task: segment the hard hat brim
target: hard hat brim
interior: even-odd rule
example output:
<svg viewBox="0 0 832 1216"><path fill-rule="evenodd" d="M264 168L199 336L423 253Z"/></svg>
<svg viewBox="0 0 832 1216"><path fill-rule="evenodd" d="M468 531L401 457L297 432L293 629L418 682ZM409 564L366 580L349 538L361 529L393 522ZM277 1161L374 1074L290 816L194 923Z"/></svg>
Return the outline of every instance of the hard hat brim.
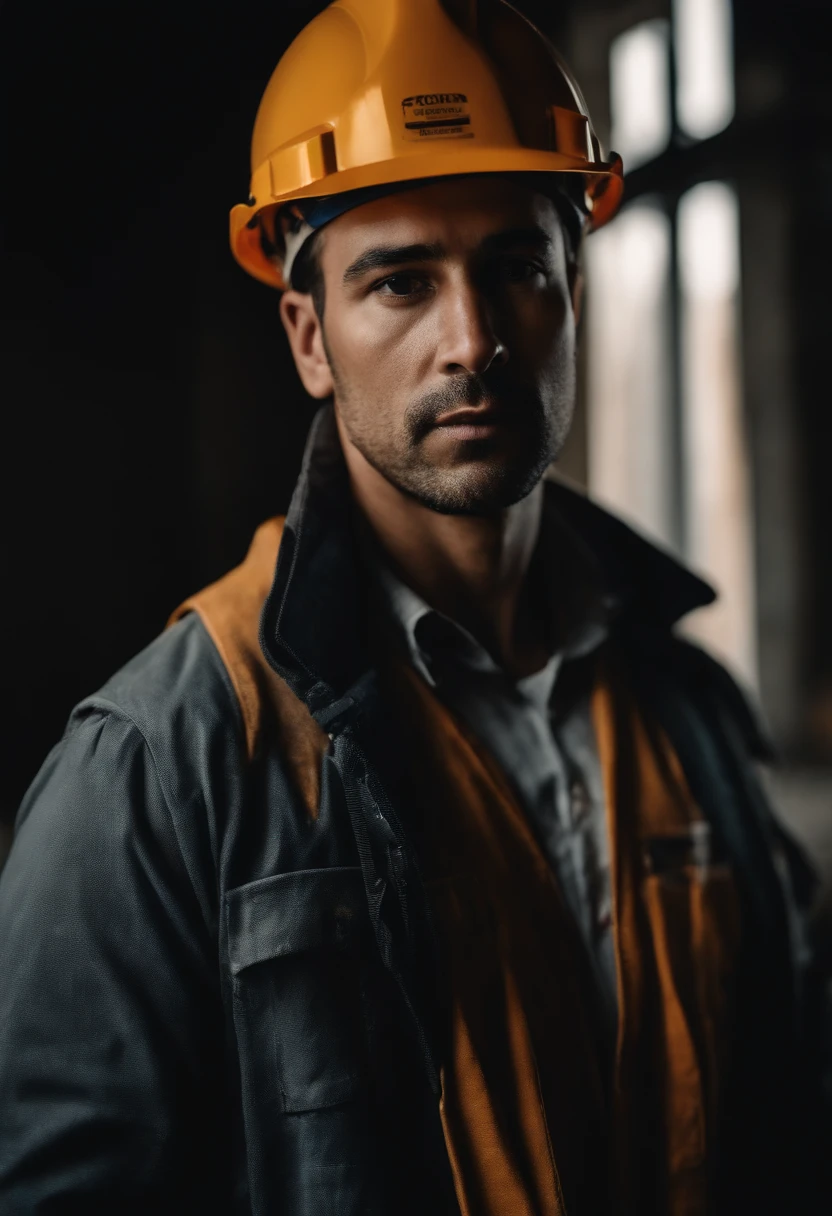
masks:
<svg viewBox="0 0 832 1216"><path fill-rule="evenodd" d="M380 185L412 181L415 189L421 179L483 173L578 174L583 178L587 201L587 229L596 231L617 212L623 192L621 159L613 154L608 162L593 163L581 158L541 150L522 148L468 148L463 151L457 143L449 156L447 148L344 169L334 173L324 171L315 176L314 157L308 158L306 183L286 193L274 192L273 184L277 177L273 156L261 166L252 179L251 203L235 205L230 214L230 243L235 258L246 271L265 284L280 289L286 286L278 265L263 251L260 222L285 203L305 198L320 197Z"/></svg>

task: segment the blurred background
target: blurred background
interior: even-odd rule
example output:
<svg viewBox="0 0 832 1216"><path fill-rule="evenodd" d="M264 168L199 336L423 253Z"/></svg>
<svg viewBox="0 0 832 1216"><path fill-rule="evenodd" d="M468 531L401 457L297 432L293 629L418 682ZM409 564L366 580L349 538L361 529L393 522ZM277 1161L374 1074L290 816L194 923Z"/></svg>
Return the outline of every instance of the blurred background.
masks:
<svg viewBox="0 0 832 1216"><path fill-rule="evenodd" d="M227 211L247 195L249 137L260 94L284 47L324 4L298 0L239 6L221 3L6 3L0 10L0 87L4 93L0 353L5 406L6 700L11 712L0 804L0 858L19 801L75 703L153 638L179 601L241 560L255 525L288 505L313 407L300 388L280 330L276 295L238 270L227 247ZM720 604L693 617L688 626L726 661L759 702L782 756L774 787L785 819L832 879L832 483L826 363L831 322L832 101L822 0L793 0L773 7L753 0L518 0L516 5L553 37L579 77L603 145L623 154L628 202L616 222L589 241L580 409L560 470L704 573L722 592Z"/></svg>

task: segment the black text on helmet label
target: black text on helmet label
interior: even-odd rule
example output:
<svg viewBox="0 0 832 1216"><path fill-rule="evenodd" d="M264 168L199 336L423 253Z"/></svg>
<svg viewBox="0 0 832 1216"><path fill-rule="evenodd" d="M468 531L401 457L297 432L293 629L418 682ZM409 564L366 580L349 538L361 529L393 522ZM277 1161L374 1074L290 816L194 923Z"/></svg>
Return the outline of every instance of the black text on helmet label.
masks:
<svg viewBox="0 0 832 1216"><path fill-rule="evenodd" d="M435 92L419 94L404 98L401 103L404 121L404 139L419 141L447 138L472 138L473 134L467 96L459 92Z"/></svg>

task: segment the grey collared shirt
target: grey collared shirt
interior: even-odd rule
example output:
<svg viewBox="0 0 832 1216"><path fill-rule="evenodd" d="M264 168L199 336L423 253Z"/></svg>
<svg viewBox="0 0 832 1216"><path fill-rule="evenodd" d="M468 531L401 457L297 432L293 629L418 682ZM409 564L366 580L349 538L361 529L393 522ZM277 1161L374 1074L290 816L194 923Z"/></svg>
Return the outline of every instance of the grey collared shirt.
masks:
<svg viewBox="0 0 832 1216"><path fill-rule="evenodd" d="M378 571L382 590L393 617L403 634L413 666L449 707L464 720L500 764L520 798L554 872L585 946L595 989L599 1019L608 1049L614 1041L617 1022L616 973L613 940L609 845L604 788L587 690L572 703L566 716L556 719L551 709L553 692L565 660L590 654L606 636L606 626L598 616L577 622L567 641L538 672L517 681L510 679L466 629L432 608L384 565Z"/></svg>

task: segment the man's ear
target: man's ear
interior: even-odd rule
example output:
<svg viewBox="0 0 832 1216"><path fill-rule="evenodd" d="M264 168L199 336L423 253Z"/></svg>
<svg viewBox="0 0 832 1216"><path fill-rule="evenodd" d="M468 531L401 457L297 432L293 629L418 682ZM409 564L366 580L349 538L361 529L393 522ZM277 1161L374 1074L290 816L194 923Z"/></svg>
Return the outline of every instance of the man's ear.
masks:
<svg viewBox="0 0 832 1216"><path fill-rule="evenodd" d="M287 335L297 369L303 385L311 397L321 400L331 396L334 391L334 383L324 344L322 326L311 295L290 289L284 291L280 302L280 317Z"/></svg>

